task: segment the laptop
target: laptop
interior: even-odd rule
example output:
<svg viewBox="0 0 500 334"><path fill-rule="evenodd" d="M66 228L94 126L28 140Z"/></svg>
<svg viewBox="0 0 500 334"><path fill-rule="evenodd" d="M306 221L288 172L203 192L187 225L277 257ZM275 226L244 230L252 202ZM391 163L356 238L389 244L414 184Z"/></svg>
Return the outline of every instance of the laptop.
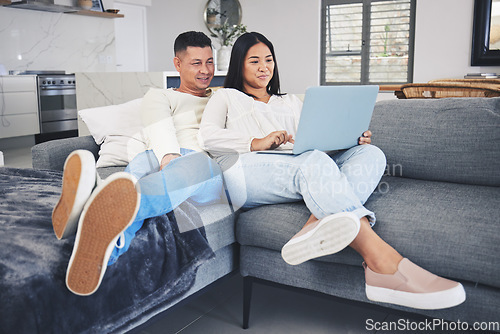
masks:
<svg viewBox="0 0 500 334"><path fill-rule="evenodd" d="M308 88L306 92L294 144L292 151L278 148L274 150L259 151L256 153L277 154L292 154L297 155L307 151L317 149L323 151L330 151L346 149L358 145L358 140L364 131L368 130L379 89L377 85L365 85L361 86L321 86Z"/></svg>

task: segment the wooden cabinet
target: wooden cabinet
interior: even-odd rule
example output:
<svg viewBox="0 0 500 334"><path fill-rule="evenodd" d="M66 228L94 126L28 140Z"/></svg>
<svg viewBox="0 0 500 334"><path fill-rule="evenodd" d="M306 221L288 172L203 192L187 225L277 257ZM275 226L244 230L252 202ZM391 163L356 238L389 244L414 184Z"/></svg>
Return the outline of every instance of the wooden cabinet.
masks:
<svg viewBox="0 0 500 334"><path fill-rule="evenodd" d="M40 133L36 76L0 76L0 138L4 138L31 135Z"/></svg>

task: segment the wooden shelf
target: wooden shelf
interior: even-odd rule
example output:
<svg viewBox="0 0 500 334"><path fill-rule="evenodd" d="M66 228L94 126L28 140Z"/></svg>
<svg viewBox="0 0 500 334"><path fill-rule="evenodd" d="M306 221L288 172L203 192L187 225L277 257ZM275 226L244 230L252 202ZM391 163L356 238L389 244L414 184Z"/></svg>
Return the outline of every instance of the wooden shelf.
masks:
<svg viewBox="0 0 500 334"><path fill-rule="evenodd" d="M105 12L101 12L88 10L82 10L84 9L73 12L68 12L65 14L74 14L78 15L91 16L105 18L122 18L125 16L122 14L117 14ZM0 0L0 6L10 5L12 4L11 0Z"/></svg>
<svg viewBox="0 0 500 334"><path fill-rule="evenodd" d="M80 10L76 12L67 13L70 14L74 14L78 15L91 16L107 18L122 18L125 16L122 14L117 14L105 12L101 12L88 10Z"/></svg>

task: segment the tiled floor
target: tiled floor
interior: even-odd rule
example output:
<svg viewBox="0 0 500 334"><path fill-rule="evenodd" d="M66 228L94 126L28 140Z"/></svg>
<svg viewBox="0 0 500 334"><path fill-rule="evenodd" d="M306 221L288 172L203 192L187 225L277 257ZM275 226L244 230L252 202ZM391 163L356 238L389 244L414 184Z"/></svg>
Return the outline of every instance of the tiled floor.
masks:
<svg viewBox="0 0 500 334"><path fill-rule="evenodd" d="M293 290L259 284L254 284L253 291L249 326L247 330L242 329L242 300L243 280L238 274L223 283L215 287L199 297L165 315L161 315L135 332L141 334L164 334L169 333L192 334L231 334L235 333L258 334L270 334L323 333L327 334L336 333L346 334L369 333L393 333L394 331L372 330L374 323L392 322L396 323L409 321L418 322L423 320L419 317L408 314L393 313L384 309L374 309L369 306L348 304L326 297ZM414 333L414 331L397 331L404 333ZM426 333L424 330L417 333Z"/></svg>
<svg viewBox="0 0 500 334"><path fill-rule="evenodd" d="M217 285L204 294L177 308L153 319L133 332L143 334L161 334L174 333L189 334L194 333L213 334L254 333L274 334L287 333L349 333L353 334L362 333L391 333L391 331L369 331L369 324L376 322L398 322L401 318L401 314L379 309L374 309L368 306L347 304L331 299L296 291L258 284L254 284L252 299L249 329L242 329L242 295L243 285L242 278L237 274L222 283ZM11 149L2 149L6 167L31 168L31 149L26 147ZM404 320L408 319L412 320L412 314L404 315Z"/></svg>

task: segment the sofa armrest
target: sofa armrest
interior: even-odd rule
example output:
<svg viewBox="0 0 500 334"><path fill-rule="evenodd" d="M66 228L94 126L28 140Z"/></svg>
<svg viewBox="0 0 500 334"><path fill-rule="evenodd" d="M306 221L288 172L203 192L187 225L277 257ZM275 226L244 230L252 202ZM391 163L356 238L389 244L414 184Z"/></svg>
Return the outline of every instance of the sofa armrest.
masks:
<svg viewBox="0 0 500 334"><path fill-rule="evenodd" d="M46 169L62 171L67 157L72 151L80 149L91 151L96 159L98 158L99 147L95 142L92 136L86 136L82 137L76 137L54 140L38 144L32 147L32 164L34 169Z"/></svg>

